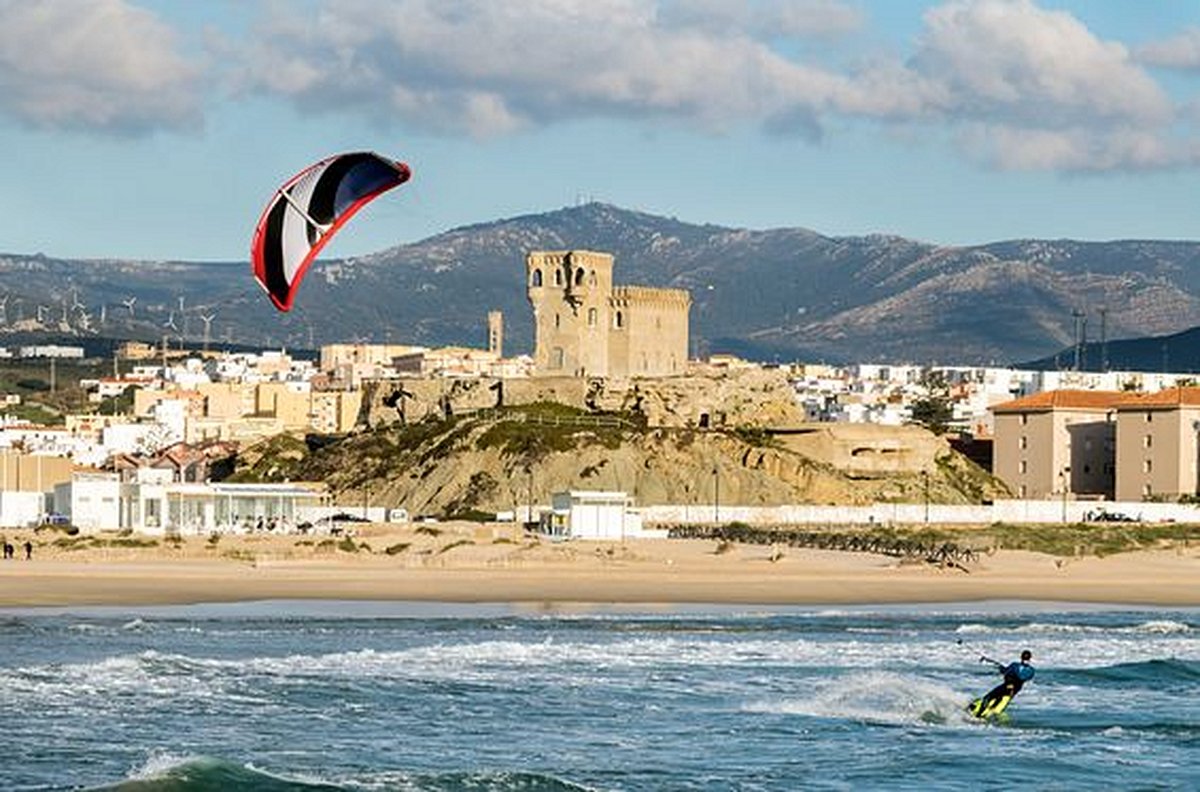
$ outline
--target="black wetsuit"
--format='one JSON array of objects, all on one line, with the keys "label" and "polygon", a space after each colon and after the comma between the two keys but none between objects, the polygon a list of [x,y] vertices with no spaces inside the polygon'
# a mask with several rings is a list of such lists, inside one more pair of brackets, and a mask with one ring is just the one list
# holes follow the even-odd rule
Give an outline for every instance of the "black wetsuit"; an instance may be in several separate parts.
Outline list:
[{"label": "black wetsuit", "polygon": [[997,667],[1004,676],[1004,681],[986,694],[981,701],[979,711],[984,712],[991,703],[1006,695],[1013,697],[1022,689],[1023,685],[1034,677],[1034,668],[1026,662],[1014,662],[1006,667],[1001,667],[997,663]]}]

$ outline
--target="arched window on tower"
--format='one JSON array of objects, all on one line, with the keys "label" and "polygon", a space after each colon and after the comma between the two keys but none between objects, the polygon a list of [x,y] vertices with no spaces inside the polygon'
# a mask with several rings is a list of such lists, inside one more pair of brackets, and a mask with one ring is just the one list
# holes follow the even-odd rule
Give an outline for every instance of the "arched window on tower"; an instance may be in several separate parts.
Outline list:
[{"label": "arched window on tower", "polygon": [[588,281],[589,285],[593,286],[597,285],[598,280],[596,273],[593,269],[589,274]]},{"label": "arched window on tower", "polygon": [[574,282],[575,285],[583,285],[585,276],[585,270],[582,268],[578,268],[575,273]]},{"label": "arched window on tower", "polygon": [[561,318],[560,314],[556,313],[555,315],[554,322],[555,328],[558,329],[561,327]]},{"label": "arched window on tower", "polygon": [[623,326],[623,312],[617,310],[614,315],[614,329],[621,329]]},{"label": "arched window on tower", "polygon": [[555,286],[559,286],[563,285],[563,281],[562,272],[560,269],[555,269],[555,276],[554,278]]},{"label": "arched window on tower", "polygon": [[593,307],[588,309],[587,320],[588,326],[592,327],[596,326],[597,320],[597,309]]},{"label": "arched window on tower", "polygon": [[539,268],[533,271],[531,279],[531,287],[541,287],[543,284],[543,278],[541,269]]}]

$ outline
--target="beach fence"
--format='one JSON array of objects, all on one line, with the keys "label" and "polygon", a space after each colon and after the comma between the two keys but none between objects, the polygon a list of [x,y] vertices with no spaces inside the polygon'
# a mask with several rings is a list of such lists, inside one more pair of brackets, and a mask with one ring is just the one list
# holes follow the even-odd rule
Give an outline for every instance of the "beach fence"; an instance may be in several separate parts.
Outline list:
[{"label": "beach fence", "polygon": [[650,505],[639,508],[646,526],[677,525],[712,525],[736,522],[752,525],[818,525],[935,524],[1045,523],[1111,521],[1200,523],[1200,505],[1193,504],[1045,499],[1041,500],[998,500],[990,504],[962,505],[910,503],[879,503],[861,506],[791,505],[775,506],[737,506],[721,504]]},{"label": "beach fence", "polygon": [[965,565],[979,561],[979,550],[948,541],[935,541],[904,537],[892,537],[873,534],[837,532],[826,525],[826,530],[810,530],[778,525],[766,526],[733,523],[725,525],[705,526],[698,525],[674,526],[668,530],[669,538],[714,540],[724,542],[870,553],[957,567],[965,570]]}]

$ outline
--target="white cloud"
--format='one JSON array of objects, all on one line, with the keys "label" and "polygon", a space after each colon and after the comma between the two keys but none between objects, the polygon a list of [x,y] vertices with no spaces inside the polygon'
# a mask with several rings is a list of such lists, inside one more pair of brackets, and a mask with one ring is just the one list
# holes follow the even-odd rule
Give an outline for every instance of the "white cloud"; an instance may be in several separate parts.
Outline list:
[{"label": "white cloud", "polygon": [[857,8],[835,0],[774,0],[732,3],[727,0],[672,0],[663,4],[658,17],[667,28],[690,27],[721,34],[742,32],[757,38],[796,38],[845,34],[861,28],[866,20],[864,14]]},{"label": "white cloud", "polygon": [[1082,22],[1065,12],[1044,10],[1029,0],[956,0],[928,10],[913,55],[906,64],[877,64],[861,72],[837,101],[841,111],[886,119],[944,125],[955,131],[968,154],[1001,169],[1084,171],[1160,168],[1195,163],[1195,156],[1173,135],[1180,114],[1166,93],[1134,60],[1124,44],[1098,39]]},{"label": "white cloud", "polygon": [[912,63],[917,72],[946,86],[945,111],[972,117],[994,116],[1042,127],[1070,125],[1079,122],[1124,120],[1136,123],[1162,124],[1171,118],[1171,104],[1164,92],[1132,59],[1124,44],[1099,40],[1084,24],[1066,12],[1043,10],[1028,0],[957,0],[926,12],[925,27]]},{"label": "white cloud", "polygon": [[1092,134],[1086,129],[1051,130],[1026,128],[996,124],[981,124],[968,126],[962,134],[963,143],[980,158],[999,168],[1007,170],[1062,170],[1082,173],[1129,169],[1159,169],[1189,161],[1196,162],[1197,151],[1174,145],[1166,138],[1153,132],[1130,130],[1115,130],[1103,135]]},{"label": "white cloud", "polygon": [[1200,27],[1190,27],[1174,37],[1145,45],[1138,50],[1138,56],[1142,61],[1154,65],[1185,69],[1200,69]]},{"label": "white cloud", "polygon": [[0,0],[0,113],[32,125],[54,128],[96,129],[125,133],[163,127],[183,128],[199,121],[198,97],[194,89],[197,70],[177,53],[174,32],[150,13],[119,0],[38,0]]},{"label": "white cloud", "polygon": [[400,0],[387,6],[368,0],[324,0],[307,19],[294,3],[268,5],[240,76],[245,89],[276,94],[311,112],[357,112],[381,121],[484,136],[585,117],[668,119],[716,131],[746,124],[816,140],[830,119],[861,119],[949,131],[968,153],[996,167],[1062,170],[1141,169],[1196,162],[1180,130],[1193,122],[1121,43],[1100,38],[1070,13],[1043,9],[1031,0],[953,0],[927,10],[908,60],[879,56],[851,70],[803,58],[795,40],[818,36],[825,41],[860,29],[865,19],[856,6],[834,0],[729,3],[718,0],[526,0],[518,4],[477,0]]},{"label": "white cloud", "polygon": [[[248,87],[282,94],[308,109],[334,111],[352,109],[413,124],[486,135],[529,124],[543,124],[589,116],[678,118],[717,128],[825,104],[842,80],[835,74],[785,58],[749,34],[741,23],[714,32],[704,26],[667,24],[672,14],[684,10],[681,4],[661,7],[650,0],[537,0],[517,4],[456,0],[405,0],[385,7],[368,0],[327,0],[311,24],[301,24],[291,6],[276,6],[262,27],[254,56],[242,77]],[[799,13],[798,8],[839,9],[832,1],[780,6],[772,13]]]}]

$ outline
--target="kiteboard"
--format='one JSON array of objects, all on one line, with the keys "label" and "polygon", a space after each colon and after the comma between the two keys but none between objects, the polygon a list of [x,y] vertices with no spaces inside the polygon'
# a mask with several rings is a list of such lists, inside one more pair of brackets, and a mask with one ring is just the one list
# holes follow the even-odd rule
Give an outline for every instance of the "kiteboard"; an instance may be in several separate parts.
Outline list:
[{"label": "kiteboard", "polygon": [[981,719],[989,719],[1001,715],[1005,710],[1011,701],[1013,696],[1007,693],[988,703],[986,707],[983,706],[983,697],[977,698],[968,705],[967,710],[974,716]]}]

